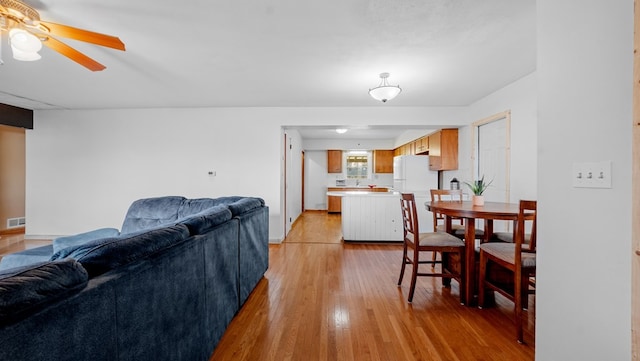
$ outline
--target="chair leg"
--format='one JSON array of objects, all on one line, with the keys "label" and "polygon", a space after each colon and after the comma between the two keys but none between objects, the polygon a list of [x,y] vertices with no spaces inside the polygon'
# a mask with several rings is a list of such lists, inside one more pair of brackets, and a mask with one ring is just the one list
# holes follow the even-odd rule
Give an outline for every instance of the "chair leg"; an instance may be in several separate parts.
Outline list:
[{"label": "chair leg", "polygon": [[521,287],[522,301],[522,309],[524,310],[528,310],[529,306],[529,296],[528,298],[529,290],[529,278],[528,274],[524,274],[522,277]]},{"label": "chair leg", "polygon": [[465,277],[466,271],[466,262],[463,261],[465,256],[464,251],[465,250],[461,250],[458,254],[461,261],[460,262],[460,274],[458,275],[459,279],[460,299],[460,303],[464,305],[465,304],[466,296],[466,283],[467,281]]},{"label": "chair leg", "polygon": [[410,290],[408,298],[408,302],[411,303],[412,301],[415,289],[417,278],[419,262],[419,253],[417,249],[414,249],[413,266],[412,276],[411,279]]},{"label": "chair leg", "polygon": [[[450,253],[446,252],[440,252],[441,258],[441,273],[443,274],[448,273],[452,273],[451,268],[449,261]],[[443,287],[450,287],[451,285],[451,277],[442,277],[442,283]]]},{"label": "chair leg", "polygon": [[478,307],[483,309],[485,300],[485,286],[484,282],[486,275],[487,262],[486,257],[483,251],[481,249],[480,254],[479,264],[478,291]]},{"label": "chair leg", "polygon": [[402,282],[407,262],[407,245],[408,244],[404,243],[403,248],[403,252],[401,269],[398,282],[397,285],[400,286]]},{"label": "chair leg", "polygon": [[432,260],[434,263],[432,263],[432,269],[436,268],[435,267],[435,261],[436,263],[437,257],[437,253],[439,252],[435,251],[434,251],[432,256]]},{"label": "chair leg", "polygon": [[522,293],[522,272],[519,268],[515,270],[514,294],[515,320],[517,341],[522,344],[524,343],[523,336],[523,322],[522,318],[523,314]]}]

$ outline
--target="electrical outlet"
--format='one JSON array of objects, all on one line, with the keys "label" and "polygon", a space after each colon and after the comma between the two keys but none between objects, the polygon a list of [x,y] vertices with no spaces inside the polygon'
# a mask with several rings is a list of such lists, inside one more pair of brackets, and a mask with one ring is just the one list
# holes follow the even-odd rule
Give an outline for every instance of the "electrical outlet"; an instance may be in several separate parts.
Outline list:
[{"label": "electrical outlet", "polygon": [[611,188],[612,166],[612,161],[602,161],[600,162],[574,162],[572,166],[572,181],[573,187],[588,188]]}]

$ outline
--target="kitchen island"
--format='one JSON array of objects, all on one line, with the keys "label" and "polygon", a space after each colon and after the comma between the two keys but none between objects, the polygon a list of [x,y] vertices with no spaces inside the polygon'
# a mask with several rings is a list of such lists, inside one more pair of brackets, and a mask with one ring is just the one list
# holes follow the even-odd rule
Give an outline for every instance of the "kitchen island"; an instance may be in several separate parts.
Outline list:
[{"label": "kitchen island", "polygon": [[[340,197],[342,210],[342,226],[343,240],[348,241],[377,242],[401,242],[403,238],[403,229],[400,202],[400,192],[394,191],[383,192],[375,191],[328,191],[327,195],[333,197]],[[430,195],[426,192],[413,192],[416,199],[419,225],[420,232],[433,232],[433,214],[427,210],[425,204],[430,201]]]},{"label": "kitchen island", "polygon": [[399,242],[403,240],[403,234],[402,217],[400,205],[400,193],[396,192],[338,191],[328,191],[327,196],[341,197],[342,219],[342,228],[343,238],[345,241],[382,242]]}]

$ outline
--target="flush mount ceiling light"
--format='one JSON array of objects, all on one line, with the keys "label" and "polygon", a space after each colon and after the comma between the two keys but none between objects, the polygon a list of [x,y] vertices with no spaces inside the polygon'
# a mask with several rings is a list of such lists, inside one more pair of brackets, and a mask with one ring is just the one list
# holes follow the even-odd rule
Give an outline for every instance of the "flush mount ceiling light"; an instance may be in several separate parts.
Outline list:
[{"label": "flush mount ceiling light", "polygon": [[379,86],[369,90],[369,94],[375,99],[384,103],[394,98],[401,92],[401,88],[398,86],[388,85],[387,78],[389,77],[389,73],[382,73],[379,75],[381,79]]},{"label": "flush mount ceiling light", "polygon": [[92,71],[100,71],[106,67],[53,37],[54,36],[63,37],[124,51],[125,47],[119,38],[112,36],[93,32],[64,25],[48,22],[41,20],[38,12],[28,5],[18,0],[0,0],[0,33],[4,31],[9,32],[9,41],[14,59],[25,61],[33,61],[41,58],[38,52],[44,45],[76,62]]},{"label": "flush mount ceiling light", "polygon": [[336,133],[341,134],[343,134],[347,132],[347,129],[343,128],[338,128],[334,131],[336,131]]}]

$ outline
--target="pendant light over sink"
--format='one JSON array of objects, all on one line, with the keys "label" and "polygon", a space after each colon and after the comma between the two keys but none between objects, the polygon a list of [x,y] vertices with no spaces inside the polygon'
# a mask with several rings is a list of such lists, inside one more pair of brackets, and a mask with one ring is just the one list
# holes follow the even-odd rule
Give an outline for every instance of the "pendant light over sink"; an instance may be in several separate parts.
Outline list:
[{"label": "pendant light over sink", "polygon": [[369,90],[369,94],[375,99],[384,103],[396,97],[401,92],[401,88],[397,85],[388,85],[387,79],[390,74],[388,73],[382,73],[379,75],[381,79],[379,86]]}]

